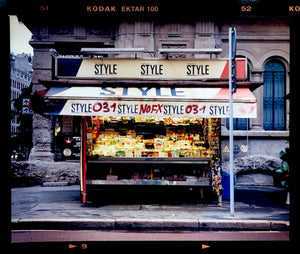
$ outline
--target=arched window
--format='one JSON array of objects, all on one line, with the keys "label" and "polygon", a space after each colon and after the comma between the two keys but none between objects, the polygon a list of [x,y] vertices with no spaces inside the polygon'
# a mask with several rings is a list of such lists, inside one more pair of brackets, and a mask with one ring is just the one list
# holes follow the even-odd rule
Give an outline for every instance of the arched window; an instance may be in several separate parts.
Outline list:
[{"label": "arched window", "polygon": [[285,99],[284,101],[286,83],[285,68],[280,62],[276,61],[270,61],[265,65],[264,70],[264,79],[263,102],[263,126],[265,130],[285,130]]}]

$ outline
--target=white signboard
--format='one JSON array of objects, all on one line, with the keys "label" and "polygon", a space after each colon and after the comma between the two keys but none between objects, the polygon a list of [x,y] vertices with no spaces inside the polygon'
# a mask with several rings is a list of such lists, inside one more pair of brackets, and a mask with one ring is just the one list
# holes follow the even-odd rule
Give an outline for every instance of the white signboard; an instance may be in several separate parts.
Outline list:
[{"label": "white signboard", "polygon": [[[144,117],[179,117],[202,118],[202,117],[209,118],[225,118],[229,117],[229,104],[227,103],[200,102],[194,103],[190,102],[150,101],[118,101],[110,100],[106,101],[92,100],[67,100],[60,113],[60,115],[67,115],[106,116],[121,116]],[[234,117],[239,118],[251,118],[256,117],[256,103],[236,103],[234,109]]]},{"label": "white signboard", "polygon": [[[162,59],[117,59],[119,58],[110,59],[102,58],[104,59],[59,58],[56,59],[56,76],[59,78],[63,78],[92,79],[105,79],[124,80],[128,79],[141,80],[192,80],[215,79],[229,79],[228,75],[229,61],[225,59],[211,59],[207,60],[201,59],[178,59],[174,60]],[[245,79],[247,74],[246,67],[247,67],[245,59],[236,59],[237,75],[237,79]]]}]

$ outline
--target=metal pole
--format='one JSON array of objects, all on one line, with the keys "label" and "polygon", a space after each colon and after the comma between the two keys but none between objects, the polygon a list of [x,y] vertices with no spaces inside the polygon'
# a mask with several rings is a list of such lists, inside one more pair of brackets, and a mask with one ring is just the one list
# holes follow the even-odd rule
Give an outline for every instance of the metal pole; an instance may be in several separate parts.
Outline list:
[{"label": "metal pole", "polygon": [[230,161],[230,214],[233,218],[234,216],[234,179],[233,160],[233,88],[232,83],[233,77],[232,60],[232,34],[234,33],[234,29],[233,28],[229,28],[229,101],[230,107],[229,132],[229,137]]},{"label": "metal pole", "polygon": [[85,116],[84,115],[82,119],[81,134],[81,152],[80,156],[81,172],[81,179],[80,183],[81,195],[81,202],[85,204],[87,200],[86,199],[87,194],[86,189],[86,148],[86,122],[87,117]]}]

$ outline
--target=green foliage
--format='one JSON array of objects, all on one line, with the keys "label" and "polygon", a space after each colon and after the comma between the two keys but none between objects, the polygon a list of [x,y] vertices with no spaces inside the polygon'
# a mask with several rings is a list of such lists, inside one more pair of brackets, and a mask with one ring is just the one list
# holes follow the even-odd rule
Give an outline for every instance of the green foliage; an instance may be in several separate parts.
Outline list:
[{"label": "green foliage", "polygon": [[275,171],[276,173],[280,174],[281,182],[282,187],[283,187],[287,190],[289,190],[289,176],[290,170],[289,163],[290,155],[289,150],[287,147],[285,152],[283,151],[280,152],[280,158],[282,159],[281,168]]}]

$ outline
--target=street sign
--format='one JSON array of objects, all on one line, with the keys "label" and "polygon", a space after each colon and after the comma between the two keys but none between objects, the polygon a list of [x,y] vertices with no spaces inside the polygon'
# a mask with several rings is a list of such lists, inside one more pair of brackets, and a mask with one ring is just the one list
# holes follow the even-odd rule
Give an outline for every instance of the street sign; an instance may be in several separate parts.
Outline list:
[{"label": "street sign", "polygon": [[233,152],[234,154],[238,154],[240,152],[240,148],[236,143],[233,148]]},{"label": "street sign", "polygon": [[33,114],[33,111],[32,110],[28,108],[30,101],[30,99],[28,98],[23,98],[22,101],[22,114],[29,115],[29,114]]},{"label": "street sign", "polygon": [[26,106],[23,106],[22,109],[22,114],[26,114],[24,115],[28,114],[26,115],[33,114],[33,111]]},{"label": "street sign", "polygon": [[22,106],[28,106],[30,101],[30,99],[28,98],[23,98],[22,101]]},{"label": "street sign", "polygon": [[230,150],[228,145],[225,145],[224,149],[223,147],[222,153],[230,153]]},{"label": "street sign", "polygon": [[248,145],[244,144],[242,145],[241,145],[240,149],[242,153],[247,153],[249,149]]}]

